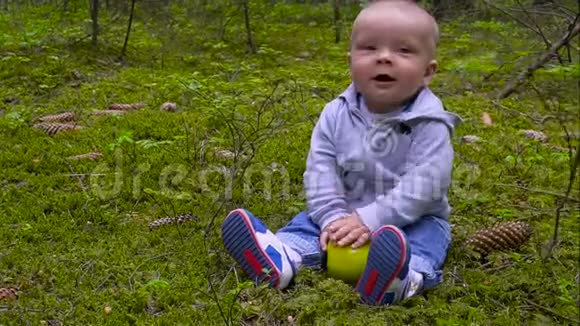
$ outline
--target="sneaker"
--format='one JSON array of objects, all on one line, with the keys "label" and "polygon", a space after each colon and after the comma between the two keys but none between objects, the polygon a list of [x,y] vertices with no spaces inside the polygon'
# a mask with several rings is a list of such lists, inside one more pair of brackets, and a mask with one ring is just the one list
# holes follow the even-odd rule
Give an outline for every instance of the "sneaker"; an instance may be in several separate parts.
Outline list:
[{"label": "sneaker", "polygon": [[362,302],[371,305],[391,305],[399,302],[406,297],[410,287],[409,274],[409,270],[410,252],[407,238],[401,230],[394,226],[390,225],[382,227],[373,233],[365,270],[361,276],[354,290],[360,295]]},{"label": "sneaker", "polygon": [[273,288],[282,289],[288,286],[295,274],[294,265],[288,255],[286,250],[293,250],[283,244],[280,239],[276,236],[257,218],[247,211],[242,209],[237,209],[230,212],[222,224],[221,229],[221,236],[227,251],[242,268],[246,274],[252,278],[256,284],[267,283]]}]

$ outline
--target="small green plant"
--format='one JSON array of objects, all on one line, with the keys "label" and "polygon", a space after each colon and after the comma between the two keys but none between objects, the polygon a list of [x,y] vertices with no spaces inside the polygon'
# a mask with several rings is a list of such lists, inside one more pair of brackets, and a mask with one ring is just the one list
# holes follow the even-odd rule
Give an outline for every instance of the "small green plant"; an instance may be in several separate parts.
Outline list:
[{"label": "small green plant", "polygon": [[7,114],[6,114],[3,119],[6,125],[9,129],[14,130],[20,128],[25,125],[25,121],[21,114],[18,112],[11,112]]},{"label": "small green plant", "polygon": [[128,131],[121,133],[116,139],[114,143],[111,143],[106,146],[106,148],[109,153],[114,152],[117,148],[121,148],[126,144],[135,144],[135,140],[133,138],[133,132],[129,131]]}]

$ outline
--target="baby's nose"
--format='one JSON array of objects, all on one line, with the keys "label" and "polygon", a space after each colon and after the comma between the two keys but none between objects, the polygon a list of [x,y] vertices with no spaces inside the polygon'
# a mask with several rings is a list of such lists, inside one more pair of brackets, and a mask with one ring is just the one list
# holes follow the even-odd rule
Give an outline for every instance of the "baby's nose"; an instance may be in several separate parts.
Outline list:
[{"label": "baby's nose", "polygon": [[378,51],[377,60],[378,63],[390,63],[392,60],[392,52],[388,49],[380,49],[382,50]]}]

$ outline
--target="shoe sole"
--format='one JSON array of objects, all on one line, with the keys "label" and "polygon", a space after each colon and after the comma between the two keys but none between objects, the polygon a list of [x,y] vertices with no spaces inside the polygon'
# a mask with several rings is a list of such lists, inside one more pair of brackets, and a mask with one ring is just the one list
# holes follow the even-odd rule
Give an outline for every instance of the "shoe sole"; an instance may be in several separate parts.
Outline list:
[{"label": "shoe sole", "polygon": [[252,278],[257,283],[267,283],[272,287],[277,288],[280,282],[280,273],[275,265],[269,257],[259,245],[251,219],[244,210],[233,210],[226,218],[222,224],[221,231],[223,241],[227,251],[242,268],[246,274]]},{"label": "shoe sole", "polygon": [[408,254],[408,246],[405,237],[398,228],[391,226],[384,226],[375,233],[372,240],[365,269],[358,282],[355,288],[356,292],[360,294],[361,300],[365,303],[373,305],[384,304],[392,304],[383,302],[385,296],[388,288],[399,274],[405,265],[405,262],[409,259]]}]

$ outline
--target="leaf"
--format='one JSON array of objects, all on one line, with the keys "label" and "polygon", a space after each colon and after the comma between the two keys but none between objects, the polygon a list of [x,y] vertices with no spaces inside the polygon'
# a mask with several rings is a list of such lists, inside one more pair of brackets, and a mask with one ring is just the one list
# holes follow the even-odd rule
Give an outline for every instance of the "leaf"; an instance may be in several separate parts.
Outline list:
[{"label": "leaf", "polygon": [[480,141],[481,140],[480,137],[473,135],[466,135],[461,138],[461,140],[462,142],[467,143],[475,143]]},{"label": "leaf", "polygon": [[489,113],[485,112],[484,112],[481,117],[482,123],[487,126],[493,126],[493,122]]},{"label": "leaf", "polygon": [[515,164],[516,160],[514,156],[510,155],[509,155],[504,158],[504,162],[508,164]]},{"label": "leaf", "polygon": [[117,144],[120,144],[127,143],[131,144],[135,142],[133,138],[133,133],[130,131],[126,132],[123,132],[117,139]]},{"label": "leaf", "polygon": [[150,280],[145,286],[146,289],[166,289],[170,287],[170,283],[166,282],[168,281],[160,280]]},{"label": "leaf", "polygon": [[151,195],[158,195],[159,193],[159,192],[154,190],[150,188],[146,188],[142,191],[145,193]]}]

